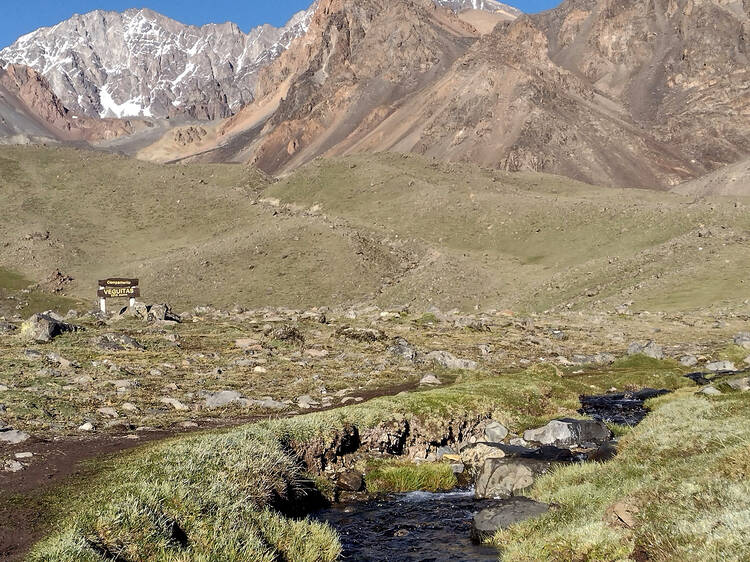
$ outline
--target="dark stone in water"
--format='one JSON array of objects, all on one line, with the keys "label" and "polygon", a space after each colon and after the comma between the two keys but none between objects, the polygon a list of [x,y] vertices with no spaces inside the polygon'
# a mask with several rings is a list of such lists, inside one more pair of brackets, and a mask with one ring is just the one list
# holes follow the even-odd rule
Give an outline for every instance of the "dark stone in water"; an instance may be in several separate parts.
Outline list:
[{"label": "dark stone in water", "polygon": [[593,396],[580,396],[582,407],[578,413],[590,416],[597,420],[624,425],[634,426],[641,422],[646,416],[648,411],[643,404],[646,400],[669,393],[668,390],[644,389],[639,391]]},{"label": "dark stone in water", "polygon": [[338,506],[317,513],[315,517],[330,524],[339,533],[343,548],[342,559],[353,561],[498,561],[497,549],[473,543],[471,537],[474,515],[483,509],[502,506],[503,501],[479,501],[474,499],[472,490],[445,493],[434,493],[420,492],[390,495],[381,499]]},{"label": "dark stone in water", "polygon": [[346,491],[357,492],[363,488],[363,480],[361,475],[354,471],[348,471],[339,475],[337,483],[339,488]]},{"label": "dark stone in water", "polygon": [[499,530],[507,528],[516,523],[542,515],[549,510],[549,505],[523,497],[513,497],[503,501],[501,505],[485,508],[474,516],[472,531],[472,537],[477,543],[489,537]]}]

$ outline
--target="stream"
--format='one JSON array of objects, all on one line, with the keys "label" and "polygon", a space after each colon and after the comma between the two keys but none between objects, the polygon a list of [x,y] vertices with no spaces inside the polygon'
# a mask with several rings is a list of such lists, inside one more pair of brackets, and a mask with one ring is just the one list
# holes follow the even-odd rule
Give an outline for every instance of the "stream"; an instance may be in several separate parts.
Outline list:
[{"label": "stream", "polygon": [[[317,519],[329,523],[339,534],[343,548],[342,559],[354,561],[497,561],[500,555],[496,549],[472,541],[472,524],[477,514],[492,507],[505,526],[542,514],[548,507],[518,495],[504,500],[476,499],[472,489],[439,493],[419,492],[392,494],[369,500],[335,505],[313,515]],[[648,412],[643,403],[647,400],[668,392],[664,390],[645,389],[640,391],[596,396],[581,396],[582,413],[599,420],[633,426],[641,422]],[[531,450],[515,447],[525,453],[513,452],[514,447],[500,445],[507,453],[529,458],[541,458],[563,462],[584,462],[587,455],[572,455],[570,451],[548,447]]]}]

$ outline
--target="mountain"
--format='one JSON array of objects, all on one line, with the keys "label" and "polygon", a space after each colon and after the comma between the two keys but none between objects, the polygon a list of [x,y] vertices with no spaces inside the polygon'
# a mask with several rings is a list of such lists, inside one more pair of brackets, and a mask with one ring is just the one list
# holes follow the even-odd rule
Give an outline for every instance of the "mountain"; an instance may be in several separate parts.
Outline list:
[{"label": "mountain", "polygon": [[419,153],[443,159],[472,161],[495,168],[552,172],[596,184],[666,188],[699,176],[750,154],[750,66],[746,41],[750,27],[747,4],[717,0],[566,0],[557,9],[500,23],[485,34],[450,12],[424,1],[395,0],[386,7],[369,1],[322,0],[307,33],[260,73],[255,101],[219,128],[213,149],[202,143],[199,159],[252,161],[270,174],[292,169],[317,157],[386,150]]},{"label": "mountain", "polygon": [[277,57],[292,41],[306,31],[313,10],[297,13],[283,29],[265,25],[244,33],[234,23],[210,24],[200,27],[185,25],[148,9],[133,9],[123,12],[95,11],[73,17],[52,27],[39,29],[18,39],[14,44],[0,51],[0,60],[31,67],[45,77],[64,105],[71,110],[92,117],[119,117],[136,116],[162,118],[180,114],[199,119],[214,119],[228,116],[252,100],[258,70]]},{"label": "mountain", "polygon": [[9,64],[0,70],[0,138],[15,143],[39,142],[63,140],[68,141],[84,140],[89,141],[107,140],[132,133],[145,125],[137,121],[90,118],[74,114],[64,107],[60,100],[52,91],[47,81],[33,69],[20,65]]}]

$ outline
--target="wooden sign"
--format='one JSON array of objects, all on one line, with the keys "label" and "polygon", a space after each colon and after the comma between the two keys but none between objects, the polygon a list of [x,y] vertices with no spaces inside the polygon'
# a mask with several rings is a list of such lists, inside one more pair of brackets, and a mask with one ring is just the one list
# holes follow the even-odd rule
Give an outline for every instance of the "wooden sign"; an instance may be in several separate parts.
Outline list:
[{"label": "wooden sign", "polygon": [[128,298],[132,307],[135,303],[135,298],[140,297],[139,280],[126,278],[111,278],[104,280],[99,280],[98,284],[99,286],[97,293],[100,301],[100,308],[102,312],[106,312],[106,298]]}]

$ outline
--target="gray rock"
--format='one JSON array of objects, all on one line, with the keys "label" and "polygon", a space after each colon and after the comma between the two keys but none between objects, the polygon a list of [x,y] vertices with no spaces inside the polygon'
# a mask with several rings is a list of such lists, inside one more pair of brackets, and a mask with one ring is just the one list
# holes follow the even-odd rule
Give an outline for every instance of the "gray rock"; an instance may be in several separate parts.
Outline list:
[{"label": "gray rock", "polygon": [[591,364],[596,365],[608,365],[614,363],[616,359],[614,355],[610,353],[601,352],[596,354],[591,355],[575,354],[572,356],[571,363],[577,365],[587,365]]},{"label": "gray rock", "polygon": [[101,415],[105,417],[112,418],[117,418],[120,416],[119,415],[115,409],[111,407],[103,407],[96,410]]},{"label": "gray rock", "polygon": [[563,448],[596,448],[611,439],[612,433],[603,422],[591,420],[559,419],[551,421],[544,427],[525,431],[523,437],[527,441]]},{"label": "gray rock", "polygon": [[505,451],[497,445],[488,443],[476,443],[466,447],[461,450],[461,461],[465,464],[476,468],[481,468],[487,459],[494,458],[501,458],[505,457]]},{"label": "gray rock", "polygon": [[740,378],[726,381],[727,385],[734,390],[740,391],[744,392],[750,390],[750,377]]},{"label": "gray rock", "polygon": [[508,433],[507,428],[498,422],[492,420],[485,428],[484,433],[485,441],[489,443],[498,443],[502,442],[507,437]]},{"label": "gray rock", "polygon": [[453,448],[449,446],[442,446],[437,448],[435,455],[436,460],[441,460],[446,455],[458,455],[457,451]]},{"label": "gray rock", "polygon": [[712,386],[708,386],[708,387],[703,388],[700,392],[705,395],[712,396],[717,396],[723,394],[719,390]]},{"label": "gray rock", "polygon": [[95,343],[100,349],[107,351],[124,351],[129,349],[132,350],[143,350],[146,348],[131,337],[124,334],[112,333],[104,334],[97,339]]},{"label": "gray rock", "polygon": [[452,472],[455,474],[463,474],[465,470],[465,466],[464,464],[459,462],[460,463],[452,463],[451,466]]},{"label": "gray rock", "polygon": [[0,334],[6,334],[17,330],[17,326],[13,324],[4,321],[0,321]]},{"label": "gray rock", "polygon": [[746,349],[750,349],[750,332],[741,332],[735,336],[734,340],[734,344],[742,347]]},{"label": "gray rock", "polygon": [[94,430],[94,426],[91,422],[87,422],[83,424],[78,428],[80,431],[89,432]]},{"label": "gray rock", "polygon": [[254,406],[265,409],[278,410],[282,410],[288,408],[287,404],[277,401],[270,397],[265,397],[259,400],[248,400],[250,406]]},{"label": "gray rock", "polygon": [[148,307],[148,320],[163,321],[179,323],[181,320],[180,316],[172,312],[170,306],[166,304],[156,304]]},{"label": "gray rock", "polygon": [[718,361],[709,363],[706,365],[706,369],[713,372],[732,371],[736,370],[734,363],[730,361]]},{"label": "gray rock", "polygon": [[533,485],[534,481],[538,476],[547,472],[553,464],[542,460],[513,457],[505,458],[489,458],[485,460],[477,476],[475,487],[475,498],[507,498]]},{"label": "gray rock", "polygon": [[21,331],[22,336],[29,340],[41,343],[46,343],[50,342],[57,337],[65,333],[79,331],[78,327],[66,323],[51,313],[43,313],[41,314],[35,314],[22,324]]},{"label": "gray rock", "polygon": [[0,385],[0,392],[4,392],[9,390],[9,387],[5,385],[1,384]]},{"label": "gray rock", "polygon": [[337,480],[337,484],[340,489],[353,492],[359,492],[365,484],[360,473],[353,471],[347,471],[341,474],[340,474]]},{"label": "gray rock", "polygon": [[549,505],[523,497],[513,497],[503,501],[501,505],[483,509],[474,516],[472,527],[472,538],[479,543],[493,535],[499,530],[508,528],[512,525],[544,514],[549,510]]},{"label": "gray rock", "polygon": [[435,363],[447,369],[458,370],[474,370],[478,367],[475,361],[457,358],[447,351],[432,351],[426,355],[425,359],[429,362]]},{"label": "gray rock", "polygon": [[31,436],[27,433],[22,431],[10,429],[5,429],[0,431],[0,442],[12,444],[16,444],[21,443],[27,441]]},{"label": "gray rock", "polygon": [[628,355],[634,355],[641,354],[654,359],[664,359],[664,353],[662,347],[656,344],[652,341],[650,341],[645,345],[635,342],[631,343],[627,352]]},{"label": "gray rock", "polygon": [[4,471],[8,472],[13,473],[19,472],[25,469],[25,465],[16,460],[7,460],[4,465]]},{"label": "gray rock", "polygon": [[207,398],[205,402],[205,406],[210,409],[213,409],[226,406],[241,399],[241,394],[236,391],[225,390],[216,393]]},{"label": "gray rock", "polygon": [[303,409],[308,409],[319,406],[319,402],[315,401],[310,395],[302,395],[297,400],[297,406]]},{"label": "gray rock", "polygon": [[400,357],[408,361],[413,362],[417,359],[417,351],[408,341],[402,338],[397,338],[393,340],[393,344],[388,348],[388,352],[392,355]]},{"label": "gray rock", "polygon": [[172,407],[176,410],[181,411],[188,411],[190,408],[182,403],[178,400],[173,398],[167,397],[161,397],[160,402],[164,404]]},{"label": "gray rock", "polygon": [[698,364],[698,359],[693,355],[686,355],[680,358],[680,364],[683,366],[688,367],[692,367]]},{"label": "gray rock", "polygon": [[438,377],[433,374],[427,374],[421,378],[419,382],[420,386],[436,386],[442,384]]},{"label": "gray rock", "polygon": [[347,326],[343,326],[336,331],[336,336],[366,343],[370,343],[386,339],[386,334],[382,331],[377,329],[357,328]]}]

